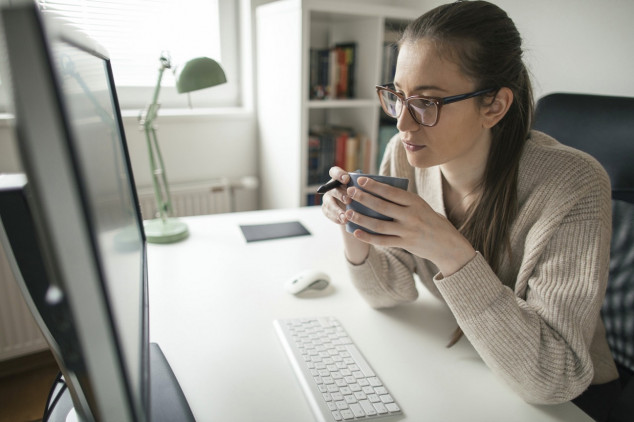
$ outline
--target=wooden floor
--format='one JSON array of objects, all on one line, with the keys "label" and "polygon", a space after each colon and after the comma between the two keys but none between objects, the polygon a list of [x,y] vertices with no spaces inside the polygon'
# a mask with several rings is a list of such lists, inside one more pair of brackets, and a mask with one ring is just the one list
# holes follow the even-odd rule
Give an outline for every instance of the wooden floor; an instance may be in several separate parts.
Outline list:
[{"label": "wooden floor", "polygon": [[0,362],[0,422],[26,422],[41,421],[43,416],[46,402],[51,387],[59,371],[56,363],[50,351],[45,351],[11,360]]}]

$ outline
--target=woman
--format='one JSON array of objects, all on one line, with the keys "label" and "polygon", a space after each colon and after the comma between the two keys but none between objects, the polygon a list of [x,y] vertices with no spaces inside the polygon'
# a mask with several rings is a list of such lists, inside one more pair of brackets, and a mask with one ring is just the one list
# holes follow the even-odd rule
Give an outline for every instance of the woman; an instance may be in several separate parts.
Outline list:
[{"label": "woman", "polygon": [[[324,195],[322,210],[329,219],[343,226],[349,220],[380,234],[374,235],[358,229],[352,234],[342,231],[353,284],[373,307],[389,307],[415,300],[418,294],[413,275],[418,274],[423,284],[449,305],[462,331],[488,366],[528,402],[545,404],[566,402],[583,394],[576,402],[599,420],[606,409],[592,409],[593,398],[600,397],[601,407],[618,386],[618,376],[604,333],[600,310],[607,282],[611,228],[610,181],[601,166],[588,155],[557,143],[554,139],[530,129],[534,106],[529,76],[522,60],[521,38],[512,20],[499,7],[483,1],[451,3],[429,11],[407,27],[400,40],[394,85],[377,88],[385,112],[397,119],[398,134],[389,142],[379,173],[411,179],[407,192],[362,177],[358,180],[365,190],[389,200],[385,200],[345,185],[350,179],[346,171],[333,166],[329,176],[345,184]],[[345,209],[354,200],[394,219],[386,223]]]}]

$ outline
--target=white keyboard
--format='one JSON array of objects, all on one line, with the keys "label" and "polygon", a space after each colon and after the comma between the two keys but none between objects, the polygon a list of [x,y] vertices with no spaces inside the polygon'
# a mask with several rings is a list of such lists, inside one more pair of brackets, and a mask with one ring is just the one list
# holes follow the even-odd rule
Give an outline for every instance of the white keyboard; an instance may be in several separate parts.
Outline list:
[{"label": "white keyboard", "polygon": [[274,325],[299,381],[317,419],[321,421],[335,421],[364,420],[402,414],[401,409],[337,320],[331,317],[323,318],[306,318],[275,320]]}]

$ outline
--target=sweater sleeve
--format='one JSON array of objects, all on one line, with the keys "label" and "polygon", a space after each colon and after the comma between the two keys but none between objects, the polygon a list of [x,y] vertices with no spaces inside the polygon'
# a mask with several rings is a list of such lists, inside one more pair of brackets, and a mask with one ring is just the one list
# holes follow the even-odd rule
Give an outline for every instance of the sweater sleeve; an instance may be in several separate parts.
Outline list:
[{"label": "sweater sleeve", "polygon": [[415,262],[412,254],[397,248],[380,248],[372,246],[365,262],[359,265],[348,264],[352,282],[364,299],[374,308],[392,307],[400,304],[415,301],[418,297],[418,292],[413,275],[415,268]]},{"label": "sweater sleeve", "polygon": [[489,367],[506,381],[527,402],[545,404],[559,403],[576,398],[593,380],[593,366],[590,351],[605,291],[608,273],[611,226],[609,187],[607,176],[599,172],[592,175],[593,181],[582,178],[568,184],[567,190],[551,191],[540,197],[555,199],[538,201],[542,206],[538,220],[532,224],[524,242],[524,254],[514,291],[502,283],[482,256],[478,255],[458,272],[448,277],[436,276],[435,282],[456,318],[463,331]]}]

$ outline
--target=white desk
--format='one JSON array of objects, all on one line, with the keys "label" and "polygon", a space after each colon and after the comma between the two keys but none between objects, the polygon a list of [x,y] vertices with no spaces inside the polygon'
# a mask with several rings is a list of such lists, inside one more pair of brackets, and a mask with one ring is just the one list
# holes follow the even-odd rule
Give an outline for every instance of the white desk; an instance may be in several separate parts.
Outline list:
[{"label": "white desk", "polygon": [[[408,421],[590,421],[575,405],[533,406],[524,402],[487,368],[466,338],[450,349],[444,347],[456,324],[447,307],[419,286],[421,297],[415,303],[388,310],[373,310],[363,301],[349,281],[338,227],[326,220],[318,207],[299,209],[242,213],[186,218],[191,234],[189,239],[173,245],[149,245],[150,339],[161,346],[176,375],[198,421],[312,421],[312,414],[271,323],[276,318],[330,315],[337,317],[401,406]],[[238,225],[277,222],[300,220],[313,235],[247,244]],[[310,267],[330,273],[332,284],[325,292],[301,297],[290,296],[283,288],[284,282],[296,273]]]}]

